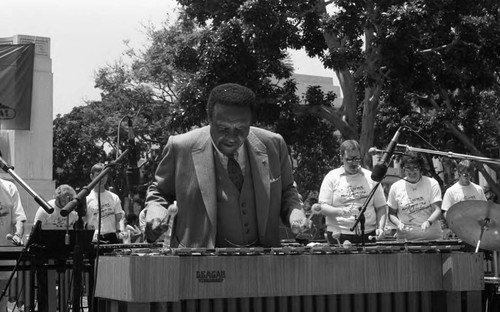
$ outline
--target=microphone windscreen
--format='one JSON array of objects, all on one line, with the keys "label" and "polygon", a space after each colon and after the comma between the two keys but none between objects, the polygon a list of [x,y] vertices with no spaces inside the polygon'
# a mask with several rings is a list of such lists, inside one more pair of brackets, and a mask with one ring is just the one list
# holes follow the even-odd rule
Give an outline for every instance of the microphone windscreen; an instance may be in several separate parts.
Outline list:
[{"label": "microphone windscreen", "polygon": [[373,181],[380,182],[384,178],[388,168],[382,164],[378,164],[374,166],[372,171],[371,178]]}]

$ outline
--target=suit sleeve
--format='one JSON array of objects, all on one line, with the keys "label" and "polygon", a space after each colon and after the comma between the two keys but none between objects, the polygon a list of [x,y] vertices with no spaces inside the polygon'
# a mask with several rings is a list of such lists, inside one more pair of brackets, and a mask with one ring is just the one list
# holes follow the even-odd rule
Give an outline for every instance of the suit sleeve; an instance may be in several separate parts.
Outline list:
[{"label": "suit sleeve", "polygon": [[157,168],[153,182],[148,188],[146,200],[146,207],[150,210],[156,210],[159,212],[160,208],[168,209],[168,207],[175,199],[175,166],[174,147],[173,136],[171,136],[168,141],[163,152],[163,157]]},{"label": "suit sleeve", "polygon": [[301,210],[301,202],[299,198],[298,192],[294,184],[294,179],[287,146],[283,138],[280,135],[279,146],[280,150],[279,152],[280,158],[282,186],[281,213],[280,215],[282,220],[285,225],[290,226],[290,215],[294,209]]}]

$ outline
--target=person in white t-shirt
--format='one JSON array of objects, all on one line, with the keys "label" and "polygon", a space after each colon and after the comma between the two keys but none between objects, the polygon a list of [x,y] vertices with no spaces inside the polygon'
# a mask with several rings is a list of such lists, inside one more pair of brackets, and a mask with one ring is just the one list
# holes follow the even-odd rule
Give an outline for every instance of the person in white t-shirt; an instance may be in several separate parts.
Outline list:
[{"label": "person in white t-shirt", "polygon": [[443,197],[442,210],[445,217],[449,209],[455,204],[459,202],[470,200],[487,200],[483,188],[475,183],[471,182],[471,178],[474,173],[474,166],[470,160],[462,160],[457,167],[457,171],[459,176],[459,180],[457,182],[447,189]]},{"label": "person in white t-shirt", "polygon": [[[12,246],[13,244],[19,246],[23,244],[22,238],[24,231],[24,224],[26,220],[25,212],[21,203],[19,192],[15,184],[6,180],[0,179],[0,245],[5,246]],[[0,273],[0,290],[3,291],[12,272],[5,271]],[[7,297],[5,296],[0,303],[0,311],[6,311],[7,305]],[[7,261],[9,265],[13,265],[10,260],[2,260],[2,261]],[[11,235],[10,239],[6,238]]]},{"label": "person in white t-shirt", "polygon": [[372,189],[376,183],[371,178],[371,171],[365,169],[360,166],[361,158],[359,142],[352,140],[346,140],[341,145],[339,149],[343,164],[340,168],[335,169],[329,172],[325,177],[321,186],[318,199],[318,203],[313,205],[311,209],[315,212],[325,215],[327,231],[327,239],[330,244],[337,244],[337,238],[339,243],[343,243],[348,240],[351,243],[362,243],[368,241],[369,236],[373,236],[379,239],[383,237],[387,214],[386,199],[382,187],[377,188],[374,195],[369,202],[364,214],[365,220],[365,229],[363,237],[360,235],[359,226],[353,232],[351,229],[360,213],[360,209],[367,199]]},{"label": "person in white t-shirt", "polygon": [[62,217],[60,213],[63,208],[76,196],[76,192],[73,187],[66,184],[62,184],[56,188],[55,192],[54,199],[48,201],[49,205],[54,208],[53,213],[49,214],[41,207],[39,207],[35,215],[34,222],[35,225],[37,221],[41,221],[42,227],[51,228],[65,228],[67,227],[72,228],[78,217],[77,211],[73,211],[66,217]]},{"label": "person in white t-shirt", "polygon": [[441,226],[438,220],[441,214],[441,205],[442,199],[440,186],[436,180],[423,175],[422,172],[425,167],[425,161],[420,153],[411,152],[403,156],[401,163],[406,178],[393,183],[390,189],[388,197],[389,214],[389,218],[397,228],[396,238],[400,239],[413,240],[437,240],[442,239],[443,235]]},{"label": "person in white t-shirt", "polygon": [[[107,180],[107,175],[102,178],[100,182],[96,184],[86,199],[87,209],[87,223],[96,229],[96,236],[99,232],[99,240],[104,243],[115,244],[121,243],[121,241],[125,236],[124,212],[121,206],[121,202],[118,196],[112,192],[105,189],[105,187]],[[98,163],[91,168],[90,178],[93,179],[100,174],[104,168],[104,164]],[[99,213],[101,214],[100,231],[98,226],[99,222]]]}]

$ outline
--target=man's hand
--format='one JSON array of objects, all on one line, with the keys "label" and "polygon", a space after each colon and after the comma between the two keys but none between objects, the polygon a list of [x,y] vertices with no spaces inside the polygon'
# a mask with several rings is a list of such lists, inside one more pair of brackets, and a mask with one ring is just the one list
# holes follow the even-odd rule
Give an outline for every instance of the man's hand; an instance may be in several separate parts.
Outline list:
[{"label": "man's hand", "polygon": [[292,233],[297,234],[299,234],[307,231],[311,228],[312,222],[307,218],[306,217],[303,211],[298,209],[294,209],[290,215],[290,225]]},{"label": "man's hand", "polygon": [[23,244],[22,237],[20,235],[14,234],[16,235],[8,234],[6,235],[7,239],[11,240],[12,244],[16,246],[22,246]]},{"label": "man's hand", "polygon": [[424,221],[421,225],[421,228],[424,232],[425,231],[429,228],[431,227],[431,222],[428,220]]},{"label": "man's hand", "polygon": [[126,229],[127,231],[131,231],[130,232],[131,237],[135,237],[141,235],[142,235],[142,233],[140,229],[135,225],[134,226],[128,225],[127,224]]},{"label": "man's hand", "polygon": [[311,209],[311,213],[316,214],[320,214],[322,210],[322,207],[320,203],[316,203],[312,205]]},{"label": "man's hand", "polygon": [[403,232],[407,231],[407,227],[406,226],[403,222],[399,222],[399,224],[397,226],[398,230]]},{"label": "man's hand", "polygon": [[145,234],[145,235],[147,242],[152,243],[158,240],[158,239],[162,234],[168,230],[168,223],[164,222],[163,223],[161,218],[156,218],[152,220],[147,222],[146,221]]},{"label": "man's hand", "polygon": [[375,232],[376,234],[376,239],[378,240],[382,239],[385,235],[385,233],[383,229],[378,228],[378,230],[377,228]]},{"label": "man's hand", "polygon": [[130,237],[130,233],[128,231],[125,231],[117,233],[117,238],[121,240],[124,240]]},{"label": "man's hand", "polygon": [[174,203],[169,206],[167,210],[160,206],[151,206],[147,207],[148,211],[147,210],[146,218],[145,237],[148,242],[152,243],[156,241],[162,234],[168,230],[171,217],[175,216],[178,211],[177,203],[175,200]]},{"label": "man's hand", "polygon": [[356,215],[355,213],[356,213],[359,211],[351,206],[347,206],[349,207],[340,208],[341,210],[341,212],[339,216],[342,217],[347,218]]}]

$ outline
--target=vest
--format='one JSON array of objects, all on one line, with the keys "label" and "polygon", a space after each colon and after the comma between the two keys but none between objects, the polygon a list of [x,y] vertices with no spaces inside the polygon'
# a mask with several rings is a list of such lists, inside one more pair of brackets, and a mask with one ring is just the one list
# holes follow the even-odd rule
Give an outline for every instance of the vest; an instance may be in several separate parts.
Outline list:
[{"label": "vest", "polygon": [[258,231],[255,202],[255,195],[250,165],[248,161],[244,175],[244,182],[240,193],[229,178],[226,170],[223,166],[218,157],[215,157],[215,164],[217,184],[216,190],[217,192],[217,227],[215,247],[242,247],[252,245],[258,245]]}]

